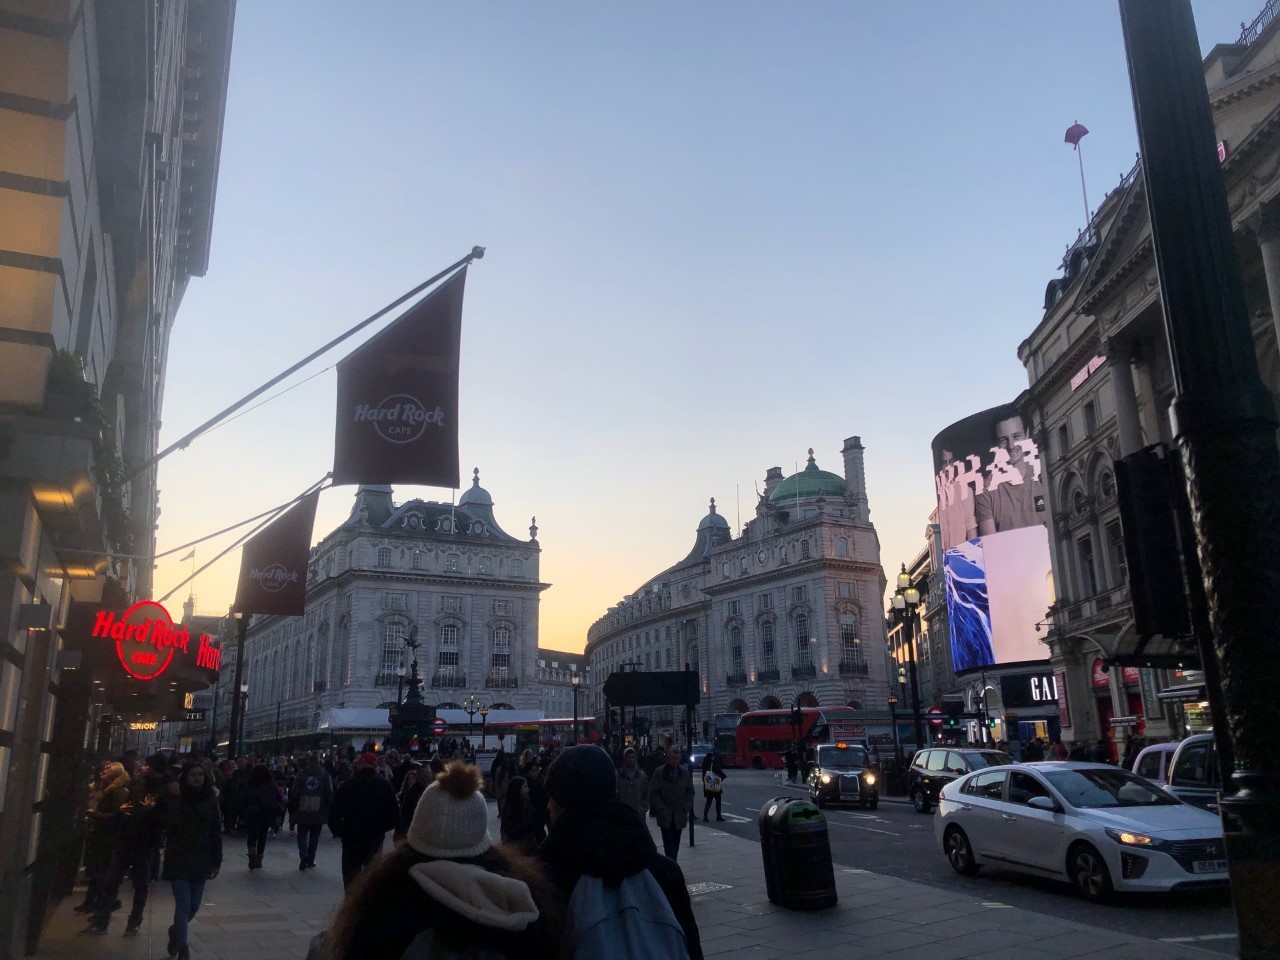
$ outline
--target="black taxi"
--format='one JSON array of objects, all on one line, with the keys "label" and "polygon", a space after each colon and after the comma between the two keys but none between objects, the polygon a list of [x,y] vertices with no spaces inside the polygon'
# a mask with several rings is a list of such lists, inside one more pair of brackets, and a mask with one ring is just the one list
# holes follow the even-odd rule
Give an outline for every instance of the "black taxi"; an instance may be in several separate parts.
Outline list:
[{"label": "black taxi", "polygon": [[855,804],[874,811],[878,805],[878,775],[872,767],[872,760],[866,747],[850,743],[818,745],[816,761],[808,777],[810,798],[820,809],[829,804]]}]

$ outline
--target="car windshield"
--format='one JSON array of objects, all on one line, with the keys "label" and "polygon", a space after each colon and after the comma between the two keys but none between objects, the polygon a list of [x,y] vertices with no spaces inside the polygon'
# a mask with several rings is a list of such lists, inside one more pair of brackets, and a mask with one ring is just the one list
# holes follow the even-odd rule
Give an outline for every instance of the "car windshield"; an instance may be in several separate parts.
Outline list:
[{"label": "car windshield", "polygon": [[824,747],[819,750],[819,763],[823,768],[846,769],[861,768],[867,766],[867,758],[866,751],[861,747]]},{"label": "car windshield", "polygon": [[1126,771],[1118,769],[1076,769],[1046,773],[1045,777],[1070,805],[1079,808],[1097,808],[1172,805],[1180,802],[1145,780]]},{"label": "car windshield", "polygon": [[971,768],[975,770],[990,767],[1008,765],[1013,762],[1012,757],[1005,753],[994,751],[984,751],[979,753],[969,754],[968,757]]}]

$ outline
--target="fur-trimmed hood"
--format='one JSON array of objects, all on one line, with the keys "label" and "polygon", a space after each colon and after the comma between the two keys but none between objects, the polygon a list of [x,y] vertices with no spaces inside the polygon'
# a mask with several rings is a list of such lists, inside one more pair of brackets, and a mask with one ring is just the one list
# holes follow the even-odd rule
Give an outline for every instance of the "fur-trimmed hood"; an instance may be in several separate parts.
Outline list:
[{"label": "fur-trimmed hood", "polygon": [[512,932],[523,930],[538,919],[539,913],[527,885],[522,881],[498,875],[474,864],[459,863],[447,860],[435,860],[414,865],[409,872],[413,880],[439,905],[479,925]]}]

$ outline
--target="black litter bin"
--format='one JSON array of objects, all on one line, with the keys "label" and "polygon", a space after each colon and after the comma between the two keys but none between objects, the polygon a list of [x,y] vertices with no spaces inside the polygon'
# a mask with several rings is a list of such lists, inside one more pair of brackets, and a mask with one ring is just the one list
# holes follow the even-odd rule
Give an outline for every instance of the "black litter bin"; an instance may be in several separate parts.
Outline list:
[{"label": "black litter bin", "polygon": [[838,900],[825,816],[813,803],[802,799],[783,797],[766,802],[758,818],[767,894],[770,901],[794,910],[813,910],[834,906]]}]

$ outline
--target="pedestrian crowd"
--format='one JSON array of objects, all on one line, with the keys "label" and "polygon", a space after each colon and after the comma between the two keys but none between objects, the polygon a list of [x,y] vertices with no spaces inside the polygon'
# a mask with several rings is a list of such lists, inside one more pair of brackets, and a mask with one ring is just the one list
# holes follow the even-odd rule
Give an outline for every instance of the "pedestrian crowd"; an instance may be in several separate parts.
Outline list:
[{"label": "pedestrian crowd", "polygon": [[[133,753],[99,765],[91,785],[84,862],[89,887],[76,911],[88,915],[90,934],[107,934],[126,878],[134,889],[123,935],[138,935],[152,883],[169,882],[175,911],[166,939],[169,957],[190,958],[188,928],[223,864],[224,840],[244,843],[248,871],[261,870],[268,843],[286,829],[297,842],[299,872],[313,867],[324,826],[340,844],[345,898],[330,927],[313,941],[310,956],[318,960],[536,957],[702,957],[699,937],[678,857],[681,833],[694,813],[693,766],[677,748],[650,751],[642,763],[631,747],[616,758],[595,744],[511,754],[500,748],[485,775],[466,742],[423,756],[366,750],[263,759],[177,761],[164,751],[140,761]],[[704,820],[714,803],[718,820],[725,772],[713,754],[703,762]],[[500,837],[490,836],[487,793],[498,804]],[[664,841],[660,853],[645,823],[652,816]]]}]

